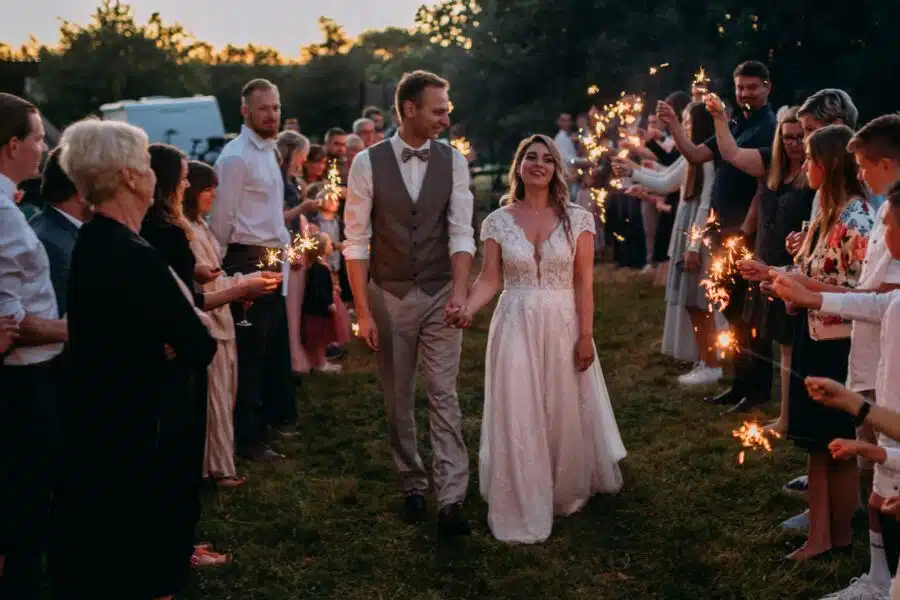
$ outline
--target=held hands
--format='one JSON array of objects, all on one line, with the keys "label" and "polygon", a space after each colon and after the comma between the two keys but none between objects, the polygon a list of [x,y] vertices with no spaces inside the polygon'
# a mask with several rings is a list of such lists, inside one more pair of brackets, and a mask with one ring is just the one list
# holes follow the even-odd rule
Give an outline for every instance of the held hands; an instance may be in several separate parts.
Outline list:
[{"label": "held hands", "polygon": [[592,337],[583,335],[579,337],[574,349],[574,358],[575,366],[578,372],[583,372],[587,370],[594,361],[595,357],[593,342]]}]

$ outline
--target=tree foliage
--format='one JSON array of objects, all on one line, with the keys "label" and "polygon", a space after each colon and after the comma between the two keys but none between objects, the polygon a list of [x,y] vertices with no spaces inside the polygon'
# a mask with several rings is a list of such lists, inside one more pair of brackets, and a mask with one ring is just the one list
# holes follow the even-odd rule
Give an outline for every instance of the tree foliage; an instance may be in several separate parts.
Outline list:
[{"label": "tree foliage", "polygon": [[[280,87],[285,116],[298,116],[302,128],[314,137],[333,125],[350,125],[365,101],[365,90],[375,85],[389,91],[404,73],[422,67],[450,79],[455,121],[464,120],[481,157],[504,161],[519,138],[531,131],[551,131],[558,111],[579,111],[614,100],[624,90],[645,93],[648,106],[671,91],[688,88],[694,72],[702,65],[712,74],[712,88],[727,98],[731,93],[731,72],[738,61],[760,59],[771,65],[775,104],[796,103],[821,87],[842,87],[852,94],[865,118],[896,109],[893,81],[900,65],[900,55],[892,49],[890,28],[900,14],[900,4],[873,0],[828,4],[827,9],[812,0],[781,3],[730,0],[448,0],[419,9],[414,30],[388,28],[351,39],[339,23],[328,17],[320,17],[321,41],[301,48],[295,60],[259,45],[216,49],[156,14],[145,23],[137,23],[130,7],[118,0],[104,0],[85,27],[63,22],[58,46],[40,47],[35,40],[18,49],[0,45],[0,59],[36,57],[40,62],[38,102],[51,120],[61,125],[96,111],[105,102],[154,95],[214,94],[218,99],[229,131],[239,128],[239,89],[251,77],[268,77]],[[587,88],[596,85],[600,92],[589,96]]]}]

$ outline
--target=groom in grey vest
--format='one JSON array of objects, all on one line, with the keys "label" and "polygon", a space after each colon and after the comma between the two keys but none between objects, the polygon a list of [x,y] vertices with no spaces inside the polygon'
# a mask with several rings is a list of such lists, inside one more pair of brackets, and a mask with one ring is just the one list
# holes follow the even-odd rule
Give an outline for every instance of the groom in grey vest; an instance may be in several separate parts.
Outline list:
[{"label": "groom in grey vest", "polygon": [[469,525],[461,509],[469,479],[468,456],[462,433],[462,421],[456,389],[463,333],[447,324],[447,318],[465,306],[469,273],[475,248],[472,224],[473,202],[466,159],[452,147],[436,140],[449,126],[449,82],[429,72],[417,71],[404,75],[396,89],[395,104],[402,123],[395,135],[357,154],[348,176],[348,192],[344,215],[346,240],[344,252],[359,321],[359,335],[379,356],[380,380],[384,393],[392,456],[405,497],[402,514],[410,523],[424,520],[428,477],[417,447],[415,419],[415,382],[417,365],[421,364],[428,394],[430,434],[433,451],[432,475],[439,512],[439,533],[445,537],[469,533]]}]

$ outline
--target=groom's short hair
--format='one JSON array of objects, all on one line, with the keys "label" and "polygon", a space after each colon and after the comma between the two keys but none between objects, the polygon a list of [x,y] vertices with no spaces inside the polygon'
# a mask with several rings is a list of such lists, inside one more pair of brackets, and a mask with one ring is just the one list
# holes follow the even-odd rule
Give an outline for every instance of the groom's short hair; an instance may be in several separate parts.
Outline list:
[{"label": "groom's short hair", "polygon": [[421,102],[423,91],[428,87],[435,87],[443,89],[449,89],[449,82],[434,73],[422,70],[418,70],[404,74],[397,87],[395,95],[395,110],[401,121],[403,117],[403,104],[407,101],[412,101],[418,106]]}]

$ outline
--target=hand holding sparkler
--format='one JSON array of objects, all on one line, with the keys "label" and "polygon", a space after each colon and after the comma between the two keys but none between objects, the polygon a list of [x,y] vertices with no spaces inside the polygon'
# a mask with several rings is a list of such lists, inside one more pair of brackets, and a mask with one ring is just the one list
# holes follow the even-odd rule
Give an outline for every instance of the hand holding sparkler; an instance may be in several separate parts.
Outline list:
[{"label": "hand holding sparkler", "polygon": [[772,276],[770,275],[771,271],[769,266],[757,260],[742,259],[737,261],[737,266],[741,276],[745,280],[758,282],[771,280]]},{"label": "hand holding sparkler", "polygon": [[851,391],[842,384],[829,378],[819,377],[807,377],[804,381],[810,398],[828,407],[837,409],[853,415],[857,414],[860,408],[866,401],[861,395]]},{"label": "hand holding sparkler", "polygon": [[668,127],[670,127],[678,122],[678,117],[673,107],[665,101],[657,101],[656,115],[662,123]]},{"label": "hand holding sparkler", "polygon": [[785,275],[780,275],[773,282],[773,290],[775,294],[783,300],[797,307],[816,309],[820,309],[822,304],[822,294],[812,291],[805,287],[801,281]]},{"label": "hand holding sparkler", "polygon": [[853,439],[844,439],[838,438],[829,443],[828,447],[832,455],[835,460],[849,460],[860,456],[867,460],[877,463],[883,463],[886,458],[886,453],[884,449],[870,443],[864,441]]},{"label": "hand holding sparkler", "polygon": [[708,93],[704,98],[706,109],[715,120],[726,121],[727,119],[727,114],[724,102],[714,93]]}]

